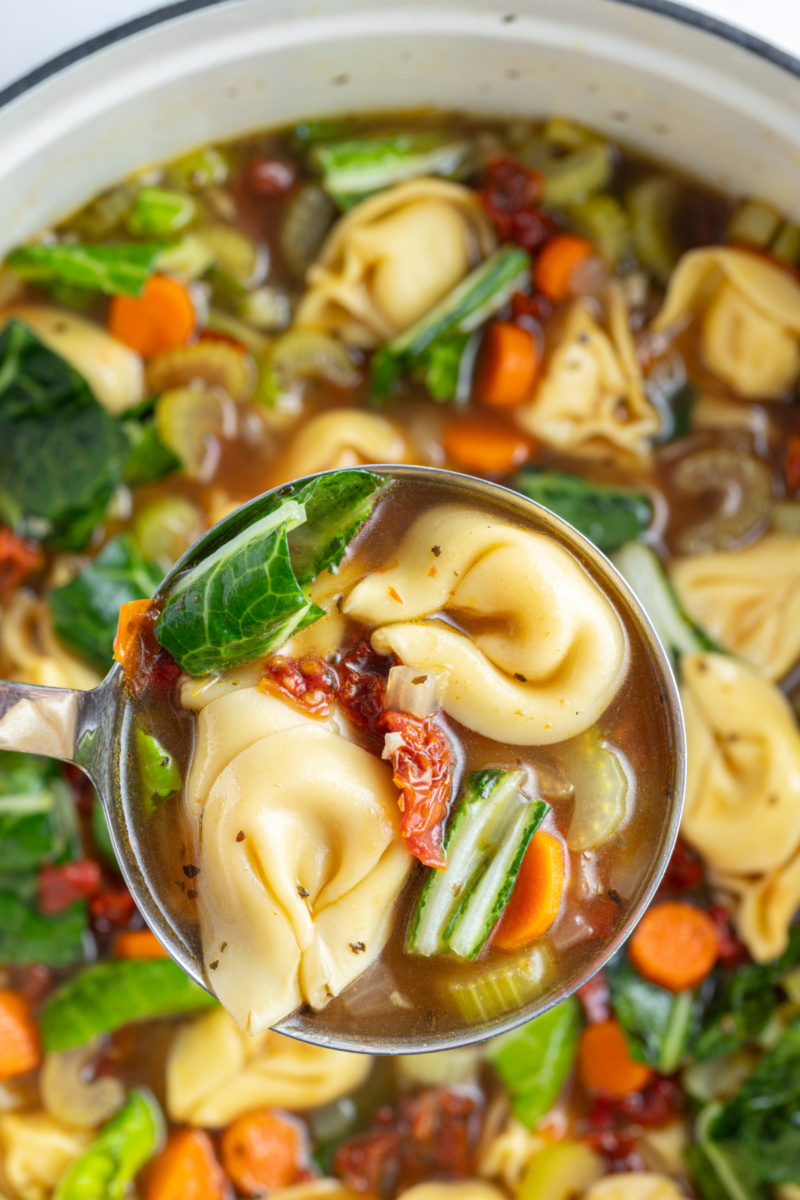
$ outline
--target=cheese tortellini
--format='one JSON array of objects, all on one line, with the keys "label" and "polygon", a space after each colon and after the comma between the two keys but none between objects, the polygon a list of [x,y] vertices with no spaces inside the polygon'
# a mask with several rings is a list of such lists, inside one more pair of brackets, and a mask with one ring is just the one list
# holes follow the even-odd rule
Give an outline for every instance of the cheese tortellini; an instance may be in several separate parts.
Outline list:
[{"label": "cheese tortellini", "polygon": [[608,290],[608,333],[597,321],[587,302],[578,300],[566,315],[558,343],[550,358],[548,367],[530,403],[520,410],[519,419],[525,429],[543,442],[565,451],[592,456],[607,454],[611,445],[641,457],[649,452],[649,440],[660,428],[660,419],[644,392],[624,299],[618,286],[612,283]]},{"label": "cheese tortellini", "polygon": [[419,319],[460,282],[463,277],[494,249],[495,238],[473,191],[458,184],[435,178],[422,178],[394,186],[362,202],[337,222],[307,276],[308,288],[298,308],[294,324],[338,334],[348,344],[369,349],[392,339]]},{"label": "cheese tortellini", "polygon": [[55,634],[47,604],[23,588],[13,595],[0,613],[0,670],[5,679],[43,686],[89,690],[100,684],[100,676],[94,669],[65,649]]},{"label": "cheese tortellini", "polygon": [[715,653],[686,656],[681,661],[683,684],[681,691],[687,734],[687,784],[682,835],[704,857],[713,883],[739,897],[748,896],[736,916],[740,934],[755,958],[763,961],[784,948],[793,909],[784,896],[800,886],[796,868],[780,892],[780,875],[800,849],[800,736],[790,706],[781,693],[742,662]]},{"label": "cheese tortellini", "polygon": [[390,934],[393,904],[413,861],[399,835],[398,795],[388,765],[340,734],[334,725],[309,718],[278,699],[242,683],[237,687],[222,685],[204,692],[187,684],[184,703],[199,710],[195,756],[187,787],[187,811],[197,822],[202,868],[197,878],[198,906],[206,966],[217,996],[242,1028],[258,1034],[305,1003],[320,1009],[375,961]]},{"label": "cheese tortellini", "polygon": [[354,408],[343,408],[321,413],[302,426],[290,443],[280,462],[280,477],[271,482],[271,486],[326,470],[375,463],[397,463],[409,461],[411,457],[406,437],[389,421],[381,415]]},{"label": "cheese tortellini", "polygon": [[661,333],[693,317],[701,317],[700,344],[703,360],[711,372],[745,399],[778,400],[796,381],[800,373],[800,284],[785,270],[761,256],[736,248],[708,247],[686,252],[672,275],[665,302],[652,327]]},{"label": "cheese tortellini", "polygon": [[41,1111],[24,1113],[9,1113],[0,1115],[0,1185],[8,1188],[11,1200],[48,1200],[62,1175],[85,1150],[92,1137],[88,1131],[70,1128]]},{"label": "cheese tortellini", "polygon": [[663,1174],[654,1172],[626,1172],[607,1175],[591,1184],[581,1195],[582,1200],[686,1200],[685,1194],[674,1180]]},{"label": "cheese tortellini", "polygon": [[[420,670],[442,672],[442,709],[468,728],[505,744],[545,745],[577,735],[594,724],[616,694],[627,668],[627,638],[615,610],[575,560],[551,539],[453,504],[431,510],[415,522],[397,552],[397,565],[363,579],[351,590],[342,607],[345,614],[378,626],[371,639],[378,652],[396,654],[404,664]],[[472,638],[441,619],[421,620],[446,609],[461,621],[479,620],[481,630]]]},{"label": "cheese tortellini", "polygon": [[766,679],[779,680],[800,657],[800,536],[772,532],[751,546],[735,552],[717,552],[678,559],[670,567],[671,578],[683,607],[722,647],[748,660]]},{"label": "cheese tortellini", "polygon": [[214,1010],[180,1028],[169,1051],[166,1069],[166,1104],[171,1120],[208,1128],[221,1128],[244,1113],[264,1105],[300,1112],[334,1101],[359,1087],[368,1075],[372,1060],[368,1055],[356,1055],[305,1043],[268,1030],[252,1037],[241,1031],[224,1009]]}]

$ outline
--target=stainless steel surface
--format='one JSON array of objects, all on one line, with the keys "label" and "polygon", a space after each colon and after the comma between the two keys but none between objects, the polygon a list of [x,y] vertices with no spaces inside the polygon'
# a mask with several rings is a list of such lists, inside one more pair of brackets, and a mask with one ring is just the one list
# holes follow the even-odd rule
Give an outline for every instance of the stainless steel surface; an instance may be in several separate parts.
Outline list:
[{"label": "stainless steel surface", "polygon": [[[672,739],[671,775],[664,780],[665,808],[660,845],[626,920],[613,940],[579,974],[564,981],[556,991],[510,1015],[441,1036],[383,1038],[377,1042],[365,1041],[356,1028],[348,1037],[326,1027],[325,1010],[314,1014],[302,1009],[276,1026],[282,1032],[327,1047],[370,1053],[411,1053],[448,1049],[483,1040],[539,1015],[581,986],[624,943],[650,901],[665,870],[678,832],[685,788],[685,733],[678,691],[668,660],[648,619],[633,593],[611,563],[584,537],[553,513],[514,491],[486,481],[437,468],[420,466],[371,466],[370,470],[391,478],[446,484],[461,490],[465,502],[485,500],[503,509],[511,519],[533,518],[599,580],[619,610],[627,614],[660,673]],[[144,918],[175,961],[200,984],[206,986],[201,964],[178,930],[172,929],[163,899],[152,892],[122,810],[125,764],[121,733],[123,675],[116,664],[96,690],[84,693],[0,681],[0,748],[33,751],[76,763],[87,772],[99,793],[122,874]],[[166,595],[173,580],[254,523],[287,484],[247,502],[203,535],[175,565],[162,582],[155,597]]]}]

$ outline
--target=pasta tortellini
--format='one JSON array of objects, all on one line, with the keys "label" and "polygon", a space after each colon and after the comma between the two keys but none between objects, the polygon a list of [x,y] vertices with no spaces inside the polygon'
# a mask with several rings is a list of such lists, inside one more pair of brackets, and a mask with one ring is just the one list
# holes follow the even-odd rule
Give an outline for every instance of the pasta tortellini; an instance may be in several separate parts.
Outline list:
[{"label": "pasta tortellini", "polygon": [[243,1029],[258,1034],[305,1003],[320,1009],[367,968],[382,950],[391,929],[393,903],[413,862],[399,835],[398,797],[388,765],[341,735],[333,725],[315,721],[252,686],[190,695],[189,704],[202,707],[198,721],[195,759],[187,787],[187,809],[197,820],[203,867],[197,881],[199,918],[206,962],[218,998]]},{"label": "pasta tortellini", "polygon": [[588,455],[607,454],[610,445],[640,456],[649,453],[649,440],[660,428],[660,418],[644,393],[624,300],[618,286],[611,285],[608,292],[608,333],[596,320],[586,301],[576,301],[565,318],[559,341],[551,356],[546,372],[529,404],[520,410],[519,420],[525,429],[543,442],[563,450]]},{"label": "pasta tortellini", "polygon": [[170,1119],[207,1128],[221,1128],[245,1112],[265,1105],[300,1112],[331,1102],[361,1086],[369,1072],[372,1059],[305,1043],[268,1030],[251,1037],[241,1031],[223,1008],[208,1013],[179,1029],[170,1049],[166,1069],[166,1103]]},{"label": "pasta tortellini", "polygon": [[750,547],[734,552],[718,552],[693,556],[675,561],[670,568],[671,577],[683,607],[720,645],[746,659],[767,679],[779,680],[800,657],[800,536],[771,532]]},{"label": "pasta tortellini", "polygon": [[785,865],[754,880],[719,872],[710,872],[711,884],[737,900],[737,924],[738,932],[756,961],[766,962],[780,955],[786,948],[789,928],[800,906],[800,849]]},{"label": "pasta tortellini", "polygon": [[[800,738],[790,706],[779,691],[742,662],[716,654],[684,656],[681,663],[683,682],[681,690],[687,733],[687,786],[682,831],[687,841],[701,853],[710,870],[712,880],[735,895],[749,897],[736,914],[739,931],[754,957],[761,960],[783,950],[793,910],[784,898],[793,883],[798,886],[796,873],[783,881],[784,893],[778,885],[779,874],[797,853],[800,846]],[[771,930],[767,939],[758,930]]]},{"label": "pasta tortellini", "polygon": [[13,317],[22,321],[51,349],[64,358],[85,378],[98,401],[111,413],[117,415],[141,402],[145,395],[145,374],[141,357],[108,333],[95,321],[48,306],[24,305],[0,312],[0,327]]},{"label": "pasta tortellini", "polygon": [[272,486],[310,474],[334,468],[343,468],[372,463],[393,463],[409,461],[410,456],[406,438],[385,417],[359,409],[345,408],[319,414],[303,425],[293,439],[281,460],[280,477],[272,482]]},{"label": "pasta tortellini", "polygon": [[582,1194],[582,1200],[686,1200],[685,1195],[674,1179],[656,1172],[628,1172],[608,1175],[592,1183]]},{"label": "pasta tortellini", "polygon": [[336,224],[307,277],[308,288],[297,310],[296,326],[322,329],[336,334],[351,345],[369,349],[392,339],[426,313],[495,247],[494,236],[473,191],[458,184],[435,178],[422,178],[390,188],[356,206]]},{"label": "pasta tortellini", "polygon": [[745,399],[778,400],[800,376],[800,286],[789,273],[765,258],[743,250],[721,247],[707,247],[686,252],[672,275],[665,302],[654,323],[655,332],[665,331],[693,317],[701,317],[700,343],[703,360],[710,371]]},{"label": "pasta tortellini", "polygon": [[47,605],[28,591],[20,590],[13,595],[0,614],[0,664],[4,679],[44,686],[88,690],[100,683],[99,674],[65,649],[55,635]]},{"label": "pasta tortellini", "polygon": [[[459,506],[449,505],[431,510],[416,521],[399,548],[397,565],[359,581],[342,604],[344,613],[379,627],[371,637],[377,651],[396,654],[404,664],[420,670],[442,672],[442,708],[466,727],[500,742],[522,745],[544,745],[577,735],[593,725],[617,692],[627,667],[627,639],[615,610],[573,558],[550,539]],[[472,638],[439,619],[421,620],[446,609],[465,621],[478,619],[484,627]],[[495,622],[494,631],[485,627],[487,620]]]},{"label": "pasta tortellini", "polygon": [[92,1138],[89,1132],[68,1127],[41,1111],[28,1113],[9,1113],[0,1116],[0,1183],[8,1187],[12,1200],[48,1200],[60,1178],[86,1148]]}]

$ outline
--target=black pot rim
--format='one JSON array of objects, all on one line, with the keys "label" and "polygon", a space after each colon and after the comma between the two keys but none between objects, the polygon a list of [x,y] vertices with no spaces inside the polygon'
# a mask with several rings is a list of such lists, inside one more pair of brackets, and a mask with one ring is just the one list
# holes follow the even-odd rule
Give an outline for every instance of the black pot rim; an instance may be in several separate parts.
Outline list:
[{"label": "black pot rim", "polygon": [[[232,0],[176,0],[171,3],[105,31],[74,46],[47,61],[0,90],[0,110],[62,71],[106,48],[142,32],[194,12],[236,1]],[[699,12],[673,0],[607,0],[611,2],[648,11],[710,34],[749,52],[800,79],[800,59],[757,36],[710,15]],[[508,9],[513,12],[513,0]]]}]

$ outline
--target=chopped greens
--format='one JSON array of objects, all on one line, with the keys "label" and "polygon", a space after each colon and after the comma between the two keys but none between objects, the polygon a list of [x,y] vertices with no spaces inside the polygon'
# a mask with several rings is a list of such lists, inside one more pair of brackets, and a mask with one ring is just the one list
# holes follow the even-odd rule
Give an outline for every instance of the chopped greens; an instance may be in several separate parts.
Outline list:
[{"label": "chopped greens", "polygon": [[131,960],[108,961],[91,965],[59,987],[46,1001],[41,1018],[41,1033],[44,1052],[50,1053],[85,1044],[100,1034],[111,1032],[128,1024],[156,1017],[174,1016],[214,1007],[218,1001],[188,977],[171,959]]},{"label": "chopped greens", "polygon": [[123,534],[111,539],[77,576],[64,585],[51,591],[48,596],[48,603],[56,632],[64,644],[104,674],[111,667],[114,639],[117,628],[120,607],[128,602],[153,596],[163,574],[157,566],[145,560],[130,535]]},{"label": "chopped greens", "polygon": [[39,963],[54,967],[67,967],[83,961],[85,957],[84,936],[88,928],[88,913],[85,901],[77,900],[59,913],[45,916],[39,911],[36,875],[32,873],[0,875],[0,961],[26,964]]},{"label": "chopped greens", "polygon": [[642,978],[635,970],[625,955],[621,955],[608,966],[607,972],[613,1010],[625,1033],[632,1056],[655,1067],[661,1074],[671,1074],[676,1071],[686,1053],[698,1022],[700,1005],[697,995],[691,991],[672,993]]},{"label": "chopped greens", "polygon": [[454,137],[443,131],[430,130],[357,136],[336,141],[318,140],[312,145],[309,156],[310,164],[322,175],[322,185],[342,209],[348,208],[370,194],[411,179],[423,176],[437,175],[452,178],[457,176],[469,158],[471,145],[466,139]]},{"label": "chopped greens", "polygon": [[264,515],[179,578],[171,591],[154,629],[158,640],[188,674],[200,675],[253,661],[323,615],[323,610],[308,600],[307,589],[320,571],[339,564],[347,545],[363,523],[386,481],[369,471],[355,470],[334,473],[319,481],[284,489]]},{"label": "chopped greens", "polygon": [[581,1008],[574,996],[555,1006],[541,1016],[491,1042],[487,1053],[487,1057],[510,1095],[512,1113],[532,1130],[554,1104],[575,1062],[581,1025]]},{"label": "chopped greens", "polygon": [[132,488],[154,482],[180,469],[181,461],[163,442],[159,436],[155,417],[156,397],[150,397],[135,407],[126,411],[121,418],[122,427],[130,445],[124,469],[123,482]]},{"label": "chopped greens", "polygon": [[523,494],[552,511],[572,525],[605,553],[613,551],[628,541],[635,539],[649,527],[653,513],[652,502],[644,492],[628,488],[597,483],[567,472],[534,467],[527,467],[514,478],[514,487]]},{"label": "chopped greens", "polygon": [[11,319],[0,334],[0,519],[11,525],[17,533],[64,549],[81,550],[104,512],[124,468],[129,446],[120,423],[97,402],[84,378],[62,358],[49,349],[21,321]]},{"label": "chopped greens", "polygon": [[141,785],[141,799],[147,811],[152,812],[165,800],[178,792],[181,786],[181,776],[173,756],[159,740],[139,726],[136,730],[136,745]]},{"label": "chopped greens", "polygon": [[194,199],[185,193],[154,187],[141,187],[137,193],[132,210],[127,219],[127,228],[134,236],[145,237],[167,238],[177,233],[189,225],[196,215],[197,205]]},{"label": "chopped greens", "polygon": [[159,1148],[164,1138],[164,1118],[158,1105],[150,1093],[139,1089],[129,1092],[125,1104],[105,1125],[84,1153],[69,1167],[61,1178],[54,1193],[54,1200],[119,1200],[128,1195],[135,1176]]},{"label": "chopped greens", "polygon": [[49,284],[58,283],[111,295],[118,294],[139,295],[151,273],[156,269],[159,256],[165,248],[161,243],[137,243],[104,244],[64,243],[36,244],[19,248],[8,257],[7,262],[21,277],[35,283]]},{"label": "chopped greens", "polygon": [[[434,346],[451,343],[455,337],[475,331],[506,304],[514,293],[529,286],[531,259],[526,252],[513,245],[504,245],[475,269],[432,309],[408,329],[381,348],[373,357],[371,368],[372,395],[376,399],[385,399],[404,373],[426,372],[430,370]],[[454,392],[447,399],[457,398],[450,366],[447,390]],[[452,347],[446,352],[452,355]]]}]

